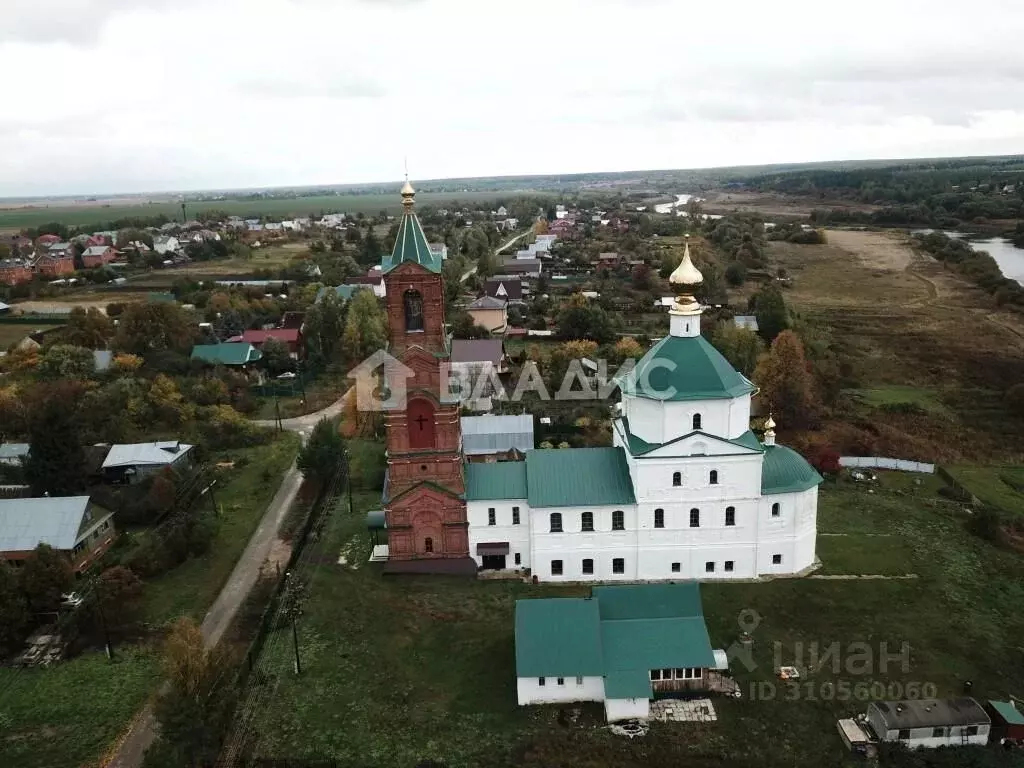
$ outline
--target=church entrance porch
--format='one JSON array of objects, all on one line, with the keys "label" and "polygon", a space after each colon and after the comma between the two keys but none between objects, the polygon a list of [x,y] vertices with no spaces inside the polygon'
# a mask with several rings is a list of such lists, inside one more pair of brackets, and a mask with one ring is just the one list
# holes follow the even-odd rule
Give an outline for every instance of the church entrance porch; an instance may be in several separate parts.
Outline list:
[{"label": "church entrance porch", "polygon": [[504,570],[506,566],[506,555],[484,555],[482,558],[482,570]]},{"label": "church entrance porch", "polygon": [[476,547],[476,554],[481,557],[481,570],[504,570],[506,567],[506,561],[510,548],[508,542],[494,542],[490,543],[479,543]]}]

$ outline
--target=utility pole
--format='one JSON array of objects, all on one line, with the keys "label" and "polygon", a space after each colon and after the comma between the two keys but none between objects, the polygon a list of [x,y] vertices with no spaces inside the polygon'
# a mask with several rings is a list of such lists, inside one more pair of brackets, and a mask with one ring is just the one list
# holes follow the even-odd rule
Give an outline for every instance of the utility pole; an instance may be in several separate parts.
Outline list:
[{"label": "utility pole", "polygon": [[352,487],[352,477],[350,455],[349,449],[347,447],[344,449],[345,457],[346,483],[347,487],[348,505],[349,516],[353,514]]},{"label": "utility pole", "polygon": [[301,666],[298,643],[296,622],[294,610],[292,611],[292,629],[294,653],[294,666],[296,675],[301,675]]},{"label": "utility pole", "polygon": [[276,384],[274,384],[274,397],[275,401],[276,423],[277,431],[282,432],[283,428],[282,420],[280,411],[279,398],[276,387]]}]

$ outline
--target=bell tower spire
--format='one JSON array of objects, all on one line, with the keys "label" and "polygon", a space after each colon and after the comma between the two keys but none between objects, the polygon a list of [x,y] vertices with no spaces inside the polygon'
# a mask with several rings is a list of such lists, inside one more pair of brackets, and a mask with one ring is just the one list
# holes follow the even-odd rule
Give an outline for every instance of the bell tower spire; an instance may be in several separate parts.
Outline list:
[{"label": "bell tower spire", "polygon": [[693,296],[696,289],[703,281],[703,276],[693,263],[690,255],[689,238],[688,233],[685,237],[684,255],[679,265],[669,277],[669,282],[678,292],[670,312],[670,335],[680,337],[696,337],[700,335],[700,316],[703,309]]}]

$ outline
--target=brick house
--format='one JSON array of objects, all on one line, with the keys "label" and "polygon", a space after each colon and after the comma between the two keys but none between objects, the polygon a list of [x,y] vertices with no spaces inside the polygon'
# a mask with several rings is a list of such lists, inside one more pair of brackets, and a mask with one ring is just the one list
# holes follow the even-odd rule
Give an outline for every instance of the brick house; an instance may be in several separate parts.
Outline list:
[{"label": "brick house", "polygon": [[0,261],[0,284],[15,285],[22,283],[31,281],[32,277],[32,271],[28,265],[20,261],[12,260]]},{"label": "brick house", "polygon": [[65,275],[73,274],[75,270],[73,255],[57,255],[48,253],[41,256],[35,261],[34,266],[36,273],[46,278],[56,278]]},{"label": "brick house", "polygon": [[117,253],[114,248],[104,245],[91,245],[85,249],[82,255],[82,261],[84,268],[89,269],[99,268],[114,261],[117,257]]}]

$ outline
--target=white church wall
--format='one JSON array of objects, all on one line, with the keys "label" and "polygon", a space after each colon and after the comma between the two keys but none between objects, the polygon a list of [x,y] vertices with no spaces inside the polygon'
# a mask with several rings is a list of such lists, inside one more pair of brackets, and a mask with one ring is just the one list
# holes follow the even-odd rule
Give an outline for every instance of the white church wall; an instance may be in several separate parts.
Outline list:
[{"label": "white church wall", "polygon": [[605,699],[606,721],[611,722],[634,719],[647,719],[649,715],[649,700],[645,698],[630,698],[626,699]]},{"label": "white church wall", "polygon": [[[700,431],[729,438],[737,437],[750,427],[746,426],[736,432],[736,425],[731,425],[731,400],[670,401],[666,402],[637,397],[624,396],[623,401],[623,411],[629,420],[630,432],[648,442],[658,444],[670,441],[694,431],[694,416],[700,414]],[[747,401],[746,410],[749,419],[749,396],[744,396]],[[743,412],[741,408],[737,415]]]},{"label": "white church wall", "polygon": [[[477,545],[483,543],[509,542],[509,553],[506,558],[506,568],[531,567],[530,525],[531,521],[529,505],[525,499],[519,500],[503,500],[471,501],[467,502],[468,533],[470,554],[480,567],[483,563],[482,556],[477,554]],[[489,511],[492,507],[495,511],[496,526],[489,525]],[[513,524],[513,507],[519,507],[519,524]],[[514,563],[517,552],[520,556],[520,564]]]},{"label": "white church wall", "polygon": [[532,677],[517,677],[518,705],[561,703],[588,701],[604,701],[604,682],[602,676],[593,677],[545,677],[543,686],[539,683],[542,678]]},{"label": "white church wall", "polygon": [[[532,573],[540,581],[628,581],[636,579],[636,509],[634,505],[619,506],[544,508],[532,510]],[[582,515],[585,511],[593,513],[594,531],[582,531]],[[563,532],[551,532],[550,518],[553,513],[561,514]],[[624,531],[612,531],[614,511],[623,512]],[[584,559],[593,560],[593,574],[584,573]],[[553,561],[560,561],[562,574],[554,573]],[[616,572],[615,559],[622,559],[622,572]]]},{"label": "white church wall", "polygon": [[[759,453],[725,456],[704,455],[675,457],[643,457],[629,460],[635,462],[634,485],[638,503],[650,502],[661,507],[661,503],[719,501],[733,498],[752,498],[760,495],[763,456]],[[721,450],[740,450],[708,440],[705,448],[710,452]],[[672,484],[675,472],[680,472],[682,485],[677,487]],[[717,472],[717,484],[711,484],[711,471]],[[689,441],[680,450],[692,449]],[[673,446],[661,450],[669,451]]]},{"label": "white church wall", "polygon": [[[664,580],[698,580],[702,581],[753,578],[757,575],[756,557],[757,545],[752,542],[739,542],[731,544],[711,545],[695,545],[653,546],[641,547],[638,562],[638,578],[645,581]],[[709,563],[712,570],[708,571]]]}]

